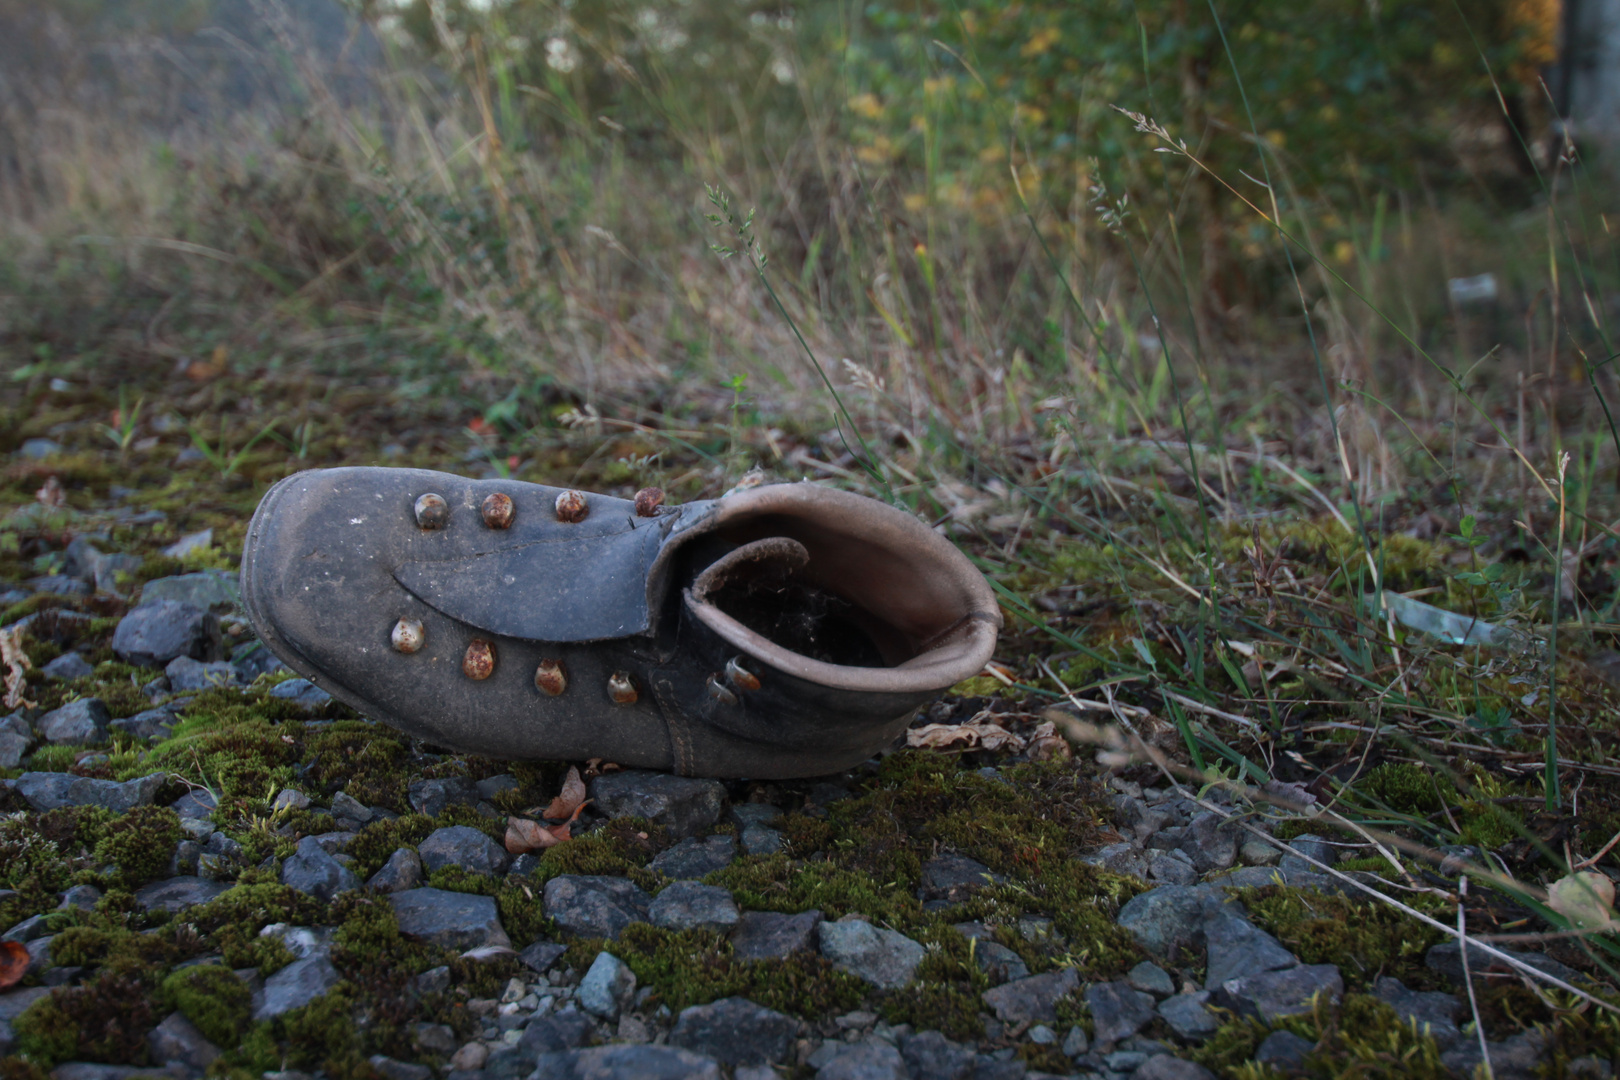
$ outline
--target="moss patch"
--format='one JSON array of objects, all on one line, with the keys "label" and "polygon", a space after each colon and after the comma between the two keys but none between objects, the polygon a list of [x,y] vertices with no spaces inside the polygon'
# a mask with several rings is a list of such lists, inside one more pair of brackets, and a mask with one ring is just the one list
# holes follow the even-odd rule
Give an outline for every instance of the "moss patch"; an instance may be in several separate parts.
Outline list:
[{"label": "moss patch", "polygon": [[[1306,964],[1337,963],[1349,989],[1365,989],[1381,974],[1399,978],[1409,986],[1421,989],[1447,989],[1441,979],[1423,963],[1426,951],[1445,935],[1382,904],[1357,902],[1346,898],[1274,885],[1237,891],[1255,923],[1275,936]],[[1444,902],[1436,897],[1413,895],[1406,901],[1439,918],[1446,918]]]},{"label": "moss patch", "polygon": [[251,991],[229,968],[215,964],[201,964],[174,972],[163,981],[163,991],[207,1039],[222,1047],[234,1047],[250,1025]]}]

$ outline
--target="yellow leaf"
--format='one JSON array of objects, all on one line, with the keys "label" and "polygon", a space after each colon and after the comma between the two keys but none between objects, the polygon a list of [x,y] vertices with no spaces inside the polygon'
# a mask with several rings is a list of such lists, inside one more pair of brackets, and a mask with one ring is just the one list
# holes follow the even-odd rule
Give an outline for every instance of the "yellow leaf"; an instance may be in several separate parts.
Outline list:
[{"label": "yellow leaf", "polygon": [[1612,928],[1614,916],[1612,908],[1615,895],[1615,885],[1603,874],[1591,871],[1583,871],[1565,877],[1554,883],[1549,890],[1548,903],[1551,908],[1568,919],[1573,926],[1582,929]]}]

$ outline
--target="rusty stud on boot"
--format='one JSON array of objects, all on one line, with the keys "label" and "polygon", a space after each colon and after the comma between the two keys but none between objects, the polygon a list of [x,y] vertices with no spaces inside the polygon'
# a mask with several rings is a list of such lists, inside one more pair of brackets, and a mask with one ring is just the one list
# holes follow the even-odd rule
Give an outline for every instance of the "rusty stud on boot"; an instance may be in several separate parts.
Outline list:
[{"label": "rusty stud on boot", "polygon": [[463,674],[474,680],[485,680],[493,674],[496,661],[494,645],[485,639],[475,638],[469,644],[464,655],[462,666]]},{"label": "rusty stud on boot", "polygon": [[489,529],[504,530],[511,525],[515,512],[512,498],[502,493],[492,493],[483,502],[481,512],[484,523]]},{"label": "rusty stud on boot", "polygon": [[534,681],[537,689],[550,696],[559,696],[567,689],[567,677],[562,661],[554,659],[542,659],[537,668]]},{"label": "rusty stud on boot", "polygon": [[422,621],[401,617],[391,631],[391,643],[396,650],[405,654],[413,654],[419,651],[425,642],[425,631]]},{"label": "rusty stud on boot", "polygon": [[585,495],[581,492],[574,490],[562,492],[557,498],[555,504],[555,512],[558,520],[565,523],[578,523],[583,521],[589,513],[589,507]]},{"label": "rusty stud on boot", "polygon": [[727,662],[725,672],[727,678],[733,686],[742,691],[754,691],[759,689],[761,685],[759,678],[741,665],[740,658],[734,658]]},{"label": "rusty stud on boot", "polygon": [[734,706],[738,703],[737,695],[722,683],[718,675],[711,674],[707,681],[707,690],[710,697],[722,704]]},{"label": "rusty stud on boot", "polygon": [[608,681],[608,690],[611,700],[615,703],[621,705],[629,705],[635,703],[639,696],[635,681],[628,672],[619,671],[612,674]]},{"label": "rusty stud on boot", "polygon": [[446,499],[435,493],[428,493],[419,497],[414,503],[414,514],[419,527],[425,530],[441,529],[448,523],[449,509]]},{"label": "rusty stud on boot", "polygon": [[634,497],[634,508],[638,517],[656,517],[659,513],[665,499],[665,494],[662,489],[655,487],[649,487],[638,491]]}]

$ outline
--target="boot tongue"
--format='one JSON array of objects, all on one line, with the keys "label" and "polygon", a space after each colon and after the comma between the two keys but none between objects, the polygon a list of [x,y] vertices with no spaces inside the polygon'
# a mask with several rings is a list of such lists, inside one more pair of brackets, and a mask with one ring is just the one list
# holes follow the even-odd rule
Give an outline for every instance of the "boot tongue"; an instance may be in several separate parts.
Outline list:
[{"label": "boot tongue", "polygon": [[712,594],[728,587],[760,585],[780,586],[795,572],[809,563],[809,551],[798,541],[784,537],[771,537],[750,542],[729,552],[706,568],[692,584],[692,596],[701,603]]}]

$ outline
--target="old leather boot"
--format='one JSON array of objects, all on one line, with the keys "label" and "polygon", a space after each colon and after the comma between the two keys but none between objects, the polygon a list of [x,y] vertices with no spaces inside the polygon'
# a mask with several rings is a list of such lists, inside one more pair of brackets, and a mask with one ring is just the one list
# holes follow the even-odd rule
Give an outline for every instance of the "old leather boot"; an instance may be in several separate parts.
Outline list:
[{"label": "old leather boot", "polygon": [[754,487],[714,500],[668,508],[654,489],[633,501],[507,480],[473,480],[433,471],[356,467],[303,472],[269,490],[252,519],[242,559],[241,592],[255,631],[284,662],[363,714],[439,745],[501,758],[607,759],[620,764],[715,777],[791,778],[837,772],[892,744],[918,706],[983,668],[1002,619],[987,581],[952,544],[913,517],[874,500],[808,483]]}]

